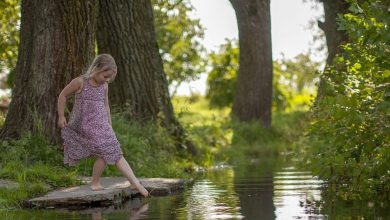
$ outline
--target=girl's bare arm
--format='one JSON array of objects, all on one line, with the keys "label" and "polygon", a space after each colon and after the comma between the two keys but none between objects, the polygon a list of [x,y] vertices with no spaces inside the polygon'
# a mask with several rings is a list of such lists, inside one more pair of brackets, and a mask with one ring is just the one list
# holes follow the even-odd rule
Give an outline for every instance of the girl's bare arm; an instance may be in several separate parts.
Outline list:
[{"label": "girl's bare arm", "polygon": [[110,110],[108,96],[108,83],[106,83],[104,84],[105,92],[105,101],[104,99],[105,107],[107,112],[108,118],[109,123],[112,125]]},{"label": "girl's bare arm", "polygon": [[78,77],[74,79],[60,92],[58,99],[58,114],[59,118],[64,117],[64,111],[67,97],[78,91],[82,87],[83,81],[81,77]]}]

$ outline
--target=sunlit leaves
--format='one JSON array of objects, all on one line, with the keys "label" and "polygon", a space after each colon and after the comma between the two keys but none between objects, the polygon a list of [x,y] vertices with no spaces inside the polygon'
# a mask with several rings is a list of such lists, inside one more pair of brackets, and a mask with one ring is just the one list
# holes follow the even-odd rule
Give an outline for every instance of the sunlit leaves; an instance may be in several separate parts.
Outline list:
[{"label": "sunlit leaves", "polygon": [[[315,81],[318,74],[317,71],[320,65],[319,63],[313,62],[308,54],[301,54],[292,59],[284,59],[273,62],[273,110],[283,111],[291,109],[304,108],[308,107],[310,103],[310,93],[314,94]],[[239,51],[237,42],[233,40],[228,40],[220,46],[219,52],[214,52],[209,55],[209,60],[211,68],[207,80],[207,97],[210,101],[211,107],[228,107],[232,105],[235,89],[238,70],[238,63]]]},{"label": "sunlit leaves", "polygon": [[390,145],[390,120],[389,116],[390,102],[390,64],[389,60],[390,54],[389,34],[388,25],[390,18],[388,11],[389,5],[385,1],[373,0],[365,1],[359,4],[355,0],[351,0],[351,13],[339,16],[339,28],[347,32],[351,42],[342,46],[343,52],[336,60],[334,66],[327,69],[324,73],[324,77],[331,91],[321,100],[317,103],[312,113],[313,117],[309,133],[310,137],[311,152],[309,156],[310,162],[317,173],[332,183],[338,184],[340,192],[344,198],[359,198],[377,196],[389,199],[390,171],[389,149]]},{"label": "sunlit leaves", "polygon": [[[164,69],[168,76],[169,83],[175,82],[178,84],[186,80],[195,79],[199,73],[204,72],[205,61],[202,54],[204,49],[200,41],[203,36],[204,31],[198,19],[190,17],[189,14],[193,9],[193,7],[188,0],[152,0],[153,4],[155,24],[160,52],[164,61]],[[0,73],[7,75],[15,69],[17,57],[17,50],[19,42],[20,6],[20,0],[2,0],[0,3]],[[12,74],[8,76],[8,84],[12,87]]]},{"label": "sunlit leaves", "polygon": [[175,84],[176,88],[182,82],[195,79],[203,72],[206,65],[204,55],[205,50],[200,40],[203,38],[204,33],[204,29],[201,25],[199,20],[190,16],[191,11],[195,9],[188,0],[153,0],[153,5],[155,21],[155,26],[157,34],[157,39],[161,55],[164,62],[164,70],[168,77],[168,82],[170,85]]},{"label": "sunlit leaves", "polygon": [[220,46],[219,52],[212,52],[209,56],[209,61],[211,66],[211,70],[209,73],[207,81],[207,92],[206,96],[210,99],[210,105],[213,107],[223,107],[232,105],[236,84],[237,74],[239,63],[238,59],[239,55],[238,42],[230,40],[226,40],[225,44]]},{"label": "sunlit leaves", "polygon": [[[17,47],[19,43],[19,37],[20,15],[20,0],[2,0],[0,3],[0,73],[2,76],[2,82],[5,78],[5,75],[13,71],[15,67],[17,58]],[[0,87],[4,89],[6,86],[2,83]],[[12,81],[9,81],[8,85],[12,86]]]}]

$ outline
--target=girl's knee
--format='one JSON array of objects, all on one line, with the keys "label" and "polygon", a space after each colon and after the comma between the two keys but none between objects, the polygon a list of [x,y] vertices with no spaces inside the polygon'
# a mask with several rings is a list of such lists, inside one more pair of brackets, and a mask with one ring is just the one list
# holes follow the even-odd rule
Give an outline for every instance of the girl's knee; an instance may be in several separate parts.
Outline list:
[{"label": "girl's knee", "polygon": [[103,157],[98,157],[96,161],[98,161],[105,164],[106,166],[107,162]]}]

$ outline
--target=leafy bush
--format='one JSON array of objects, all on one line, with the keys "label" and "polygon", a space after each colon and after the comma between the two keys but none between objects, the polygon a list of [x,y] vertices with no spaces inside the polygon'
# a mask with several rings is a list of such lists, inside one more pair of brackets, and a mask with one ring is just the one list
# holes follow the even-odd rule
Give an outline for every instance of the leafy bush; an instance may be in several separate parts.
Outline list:
[{"label": "leafy bush", "polygon": [[[311,103],[311,95],[314,95],[314,84],[318,75],[317,71],[320,65],[317,62],[311,61],[309,54],[301,54],[292,59],[285,59],[274,61],[273,66],[273,109],[277,111],[307,110]],[[211,68],[207,81],[207,93],[206,97],[210,100],[210,106],[216,108],[231,107],[233,102],[239,65],[239,49],[236,41],[226,39],[226,43],[220,46],[220,51],[211,53],[209,56]]]},{"label": "leafy bush", "polygon": [[390,43],[390,38],[388,26],[390,15],[387,10],[388,6],[384,1],[369,0],[359,5],[356,1],[351,1],[351,13],[339,16],[339,27],[348,33],[351,42],[343,45],[343,52],[337,59],[334,66],[330,67],[324,72],[323,77],[327,85],[327,93],[320,99],[313,109],[312,114],[312,124],[309,131],[309,152],[307,161],[316,173],[336,186],[341,196],[354,199],[375,196],[390,198],[390,131],[389,127],[390,99]]},{"label": "leafy bush", "polygon": [[237,42],[230,40],[226,40],[225,44],[220,46],[219,52],[213,52],[209,54],[211,69],[208,75],[207,82],[207,93],[206,97],[210,100],[210,106],[219,108],[228,107],[232,105],[237,78],[239,51]]}]

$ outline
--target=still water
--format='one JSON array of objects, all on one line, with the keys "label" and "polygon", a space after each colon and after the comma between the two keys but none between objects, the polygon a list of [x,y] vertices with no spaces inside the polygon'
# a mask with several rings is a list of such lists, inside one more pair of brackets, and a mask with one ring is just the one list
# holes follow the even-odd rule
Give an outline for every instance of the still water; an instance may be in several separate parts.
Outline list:
[{"label": "still water", "polygon": [[154,197],[146,199],[136,199],[128,202],[120,207],[98,208],[75,211],[67,210],[40,210],[10,211],[1,213],[1,219],[129,219],[268,219],[376,219],[390,219],[390,214],[388,202],[348,202],[337,200],[335,196],[322,194],[322,188],[327,185],[307,171],[295,167],[292,162],[281,157],[265,157],[261,159],[250,159],[235,166],[218,166],[210,172],[204,173],[185,192],[165,197]]}]

